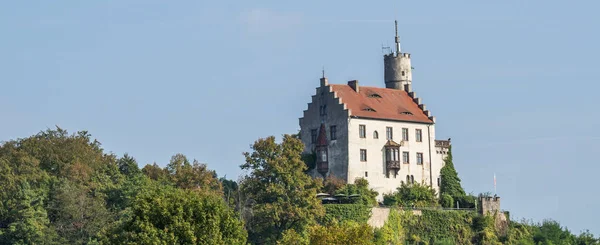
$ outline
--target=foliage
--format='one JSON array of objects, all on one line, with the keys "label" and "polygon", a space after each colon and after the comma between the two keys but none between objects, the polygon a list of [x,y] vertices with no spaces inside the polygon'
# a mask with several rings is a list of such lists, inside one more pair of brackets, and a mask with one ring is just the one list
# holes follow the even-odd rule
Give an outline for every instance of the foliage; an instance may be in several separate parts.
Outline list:
[{"label": "foliage", "polygon": [[452,152],[452,147],[450,146],[447,157],[446,157],[444,165],[440,172],[441,177],[440,190],[440,195],[448,194],[456,200],[457,198],[465,195],[465,191],[463,189],[461,185],[461,181],[455,168],[453,163]]},{"label": "foliage", "polygon": [[308,228],[311,245],[347,244],[354,244],[358,245],[365,244],[372,244],[374,239],[373,228],[366,224],[361,224],[350,221],[340,223],[334,223],[328,226],[315,225]]},{"label": "foliage", "polygon": [[453,207],[454,203],[454,199],[448,194],[442,194],[440,200],[440,205],[445,208],[449,208]]},{"label": "foliage", "polygon": [[336,191],[336,194],[344,194],[347,198],[351,195],[359,195],[359,197],[355,199],[351,198],[350,199],[352,203],[373,206],[377,204],[376,198],[379,193],[369,188],[369,184],[367,180],[363,178],[359,178],[355,180],[354,184],[346,184]]},{"label": "foliage", "polygon": [[459,205],[458,207],[461,208],[471,208],[471,209],[476,207],[477,199],[478,198],[472,195],[464,195],[460,196],[453,197],[454,199],[453,198],[454,201],[453,203],[455,206],[457,201]]},{"label": "foliage", "polygon": [[294,229],[290,229],[285,231],[282,235],[282,238],[278,241],[277,242],[278,245],[306,245],[310,244],[310,242],[307,236],[308,235],[297,233]]},{"label": "foliage", "polygon": [[332,195],[336,193],[336,191],[337,191],[346,185],[345,181],[332,175],[328,175],[330,176],[327,176],[323,183],[323,185],[322,192],[327,193]]},{"label": "foliage", "polygon": [[252,209],[253,213],[248,222],[249,226],[249,237],[253,243],[273,243],[281,238],[282,233],[290,228],[302,233],[306,227],[315,222],[315,219],[323,215],[325,211],[316,196],[317,192],[320,188],[320,183],[314,180],[303,172],[306,168],[300,157],[304,147],[300,140],[289,135],[284,135],[282,143],[276,144],[274,136],[257,140],[252,147],[253,151],[244,153],[247,162],[241,166],[242,169],[251,170],[250,174],[243,182],[239,189],[250,199],[254,202]]},{"label": "foliage", "polygon": [[[141,172],[134,158],[128,155],[118,158],[114,155],[104,153],[100,143],[92,138],[88,132],[82,131],[72,134],[60,128],[46,130],[27,138],[6,141],[0,145],[0,234],[0,244],[98,244],[98,239],[112,243],[123,243],[135,236],[151,238],[163,233],[170,239],[183,240],[196,235],[188,231],[196,229],[202,232],[199,239],[219,242],[218,237],[226,244],[245,243],[246,235],[241,221],[235,219],[236,215],[223,203],[222,196],[215,192],[208,194],[191,193],[182,189],[188,184],[194,189],[215,189],[214,172],[206,170],[205,166],[181,164],[175,172],[176,179],[157,165],[149,165]],[[123,229],[123,233],[115,227],[123,228],[128,222],[134,222],[136,218],[151,213],[153,219],[136,220],[144,223],[144,229],[158,233],[140,233],[136,235]],[[182,217],[192,216],[193,220],[177,219],[179,230],[151,230],[156,225],[161,226],[174,217],[172,213],[187,211]],[[173,208],[171,213],[159,212],[161,202],[168,202],[169,195],[175,195],[180,199],[170,201]],[[140,199],[157,189],[167,188],[169,194],[156,195],[153,203],[148,199]],[[106,234],[117,236],[122,235],[123,240],[111,240]],[[204,220],[216,221],[205,226],[197,226]],[[148,178],[144,174],[161,181],[154,181]],[[182,188],[174,187],[177,182]],[[105,233],[110,230],[114,233]]]},{"label": "foliage", "polygon": [[217,179],[216,172],[208,170],[206,164],[201,164],[195,160],[191,164],[184,154],[175,154],[171,159],[169,163],[165,168],[166,171],[171,182],[180,188],[201,191],[210,191],[221,192],[222,190],[220,183]]},{"label": "foliage", "polygon": [[536,244],[551,244],[555,245],[572,244],[575,242],[575,237],[565,228],[564,230],[559,223],[553,220],[544,220],[541,225],[537,227],[533,236],[533,239]]},{"label": "foliage", "polygon": [[401,213],[402,226],[404,227],[405,233],[408,241],[413,242],[425,242],[432,243],[436,241],[452,239],[458,244],[472,244],[471,240],[474,235],[472,224],[473,224],[473,218],[479,215],[473,212],[439,210],[422,210],[421,216],[412,214],[409,210]]},{"label": "foliage", "polygon": [[321,219],[320,223],[324,224],[329,223],[335,220],[341,222],[348,221],[352,221],[363,224],[367,222],[371,215],[371,207],[365,205],[359,204],[325,204],[325,216]]},{"label": "foliage", "polygon": [[594,237],[593,234],[590,233],[589,230],[585,230],[579,234],[575,240],[575,244],[578,245],[596,245],[600,244],[600,239]]},{"label": "foliage", "polygon": [[375,234],[375,244],[382,245],[401,245],[405,243],[405,233],[402,224],[401,216],[398,210],[392,209],[389,214],[388,219],[382,228],[377,230]]},{"label": "foliage", "polygon": [[104,207],[105,201],[102,197],[95,196],[84,186],[76,184],[63,178],[52,191],[52,195],[47,208],[49,217],[54,228],[60,237],[66,239],[72,244],[84,244],[88,241],[90,237],[94,237],[99,231],[113,220],[112,214]]},{"label": "foliage", "polygon": [[309,153],[301,153],[301,158],[304,163],[306,166],[305,172],[308,172],[316,168],[316,153],[313,151]]},{"label": "foliage", "polygon": [[137,196],[130,211],[119,224],[103,233],[101,243],[112,244],[118,243],[139,244],[246,244],[246,235],[242,222],[236,218],[235,214],[229,209],[220,196],[210,193],[201,193],[194,191],[175,188],[169,186],[152,184]]},{"label": "foliage", "polygon": [[434,189],[427,185],[422,185],[417,183],[413,184],[406,184],[402,183],[401,187],[398,187],[396,192],[388,195],[384,195],[384,205],[389,206],[416,207],[430,207],[437,206],[437,195]]}]

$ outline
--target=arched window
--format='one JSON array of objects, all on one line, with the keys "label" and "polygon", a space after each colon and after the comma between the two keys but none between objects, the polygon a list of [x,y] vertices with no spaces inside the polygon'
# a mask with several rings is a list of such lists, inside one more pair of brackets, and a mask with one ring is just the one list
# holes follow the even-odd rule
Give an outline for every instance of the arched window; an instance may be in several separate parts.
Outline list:
[{"label": "arched window", "polygon": [[376,131],[374,131],[373,136],[374,139],[378,139],[378,132]]},{"label": "arched window", "polygon": [[403,71],[401,72],[402,76],[405,76],[405,71]]},{"label": "arched window", "polygon": [[411,184],[414,184],[414,176],[412,175],[410,176],[411,180]]},{"label": "arched window", "polygon": [[411,180],[409,175],[407,175],[406,178],[406,183],[408,184],[412,183],[409,181]]}]

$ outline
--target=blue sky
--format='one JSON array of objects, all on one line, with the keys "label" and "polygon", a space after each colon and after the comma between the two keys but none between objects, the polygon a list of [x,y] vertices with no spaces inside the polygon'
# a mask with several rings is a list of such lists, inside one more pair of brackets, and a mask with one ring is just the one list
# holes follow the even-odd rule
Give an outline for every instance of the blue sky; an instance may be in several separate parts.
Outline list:
[{"label": "blue sky", "polygon": [[164,166],[173,154],[181,153],[205,163],[220,174],[234,179],[241,173],[242,155],[257,138],[298,132],[298,120],[315,90],[323,66],[331,84],[356,79],[365,86],[383,86],[383,62],[381,46],[393,44],[393,20],[398,18],[403,50],[412,54],[413,88],[437,118],[437,137],[442,140],[452,136],[455,164],[467,191],[475,193],[493,191],[493,174],[496,172],[503,209],[510,210],[513,217],[534,219],[554,218],[578,234],[584,228],[600,235],[600,201],[596,181],[600,168],[597,154],[600,143],[598,103],[600,42],[598,28],[600,3],[595,1],[444,1],[382,1],[375,3],[364,1],[183,1],[146,1],[40,1],[36,2],[4,1],[0,5],[0,141],[26,136],[57,125],[70,131],[87,130],[102,143],[106,150],[121,155],[126,152],[136,157],[141,166],[154,162]]}]

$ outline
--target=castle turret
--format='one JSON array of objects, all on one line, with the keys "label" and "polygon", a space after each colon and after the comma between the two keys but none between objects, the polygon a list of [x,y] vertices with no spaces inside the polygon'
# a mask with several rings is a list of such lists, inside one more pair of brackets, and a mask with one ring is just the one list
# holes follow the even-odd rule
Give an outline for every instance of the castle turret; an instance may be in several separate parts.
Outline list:
[{"label": "castle turret", "polygon": [[408,92],[412,91],[411,85],[412,77],[410,54],[401,52],[400,44],[400,40],[398,34],[397,20],[395,23],[395,28],[396,32],[395,41],[395,51],[392,51],[390,54],[384,55],[384,77],[386,88],[404,90]]}]

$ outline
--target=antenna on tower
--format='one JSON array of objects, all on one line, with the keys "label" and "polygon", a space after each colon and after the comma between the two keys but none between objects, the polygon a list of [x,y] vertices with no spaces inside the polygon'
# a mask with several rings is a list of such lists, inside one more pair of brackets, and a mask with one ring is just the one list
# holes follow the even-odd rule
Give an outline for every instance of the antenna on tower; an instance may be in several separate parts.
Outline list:
[{"label": "antenna on tower", "polygon": [[400,44],[400,39],[398,35],[398,24],[396,19],[395,22],[395,37],[396,51],[396,55],[399,55],[401,51]]},{"label": "antenna on tower", "polygon": [[325,78],[325,69],[323,65],[322,70],[322,78]]}]

